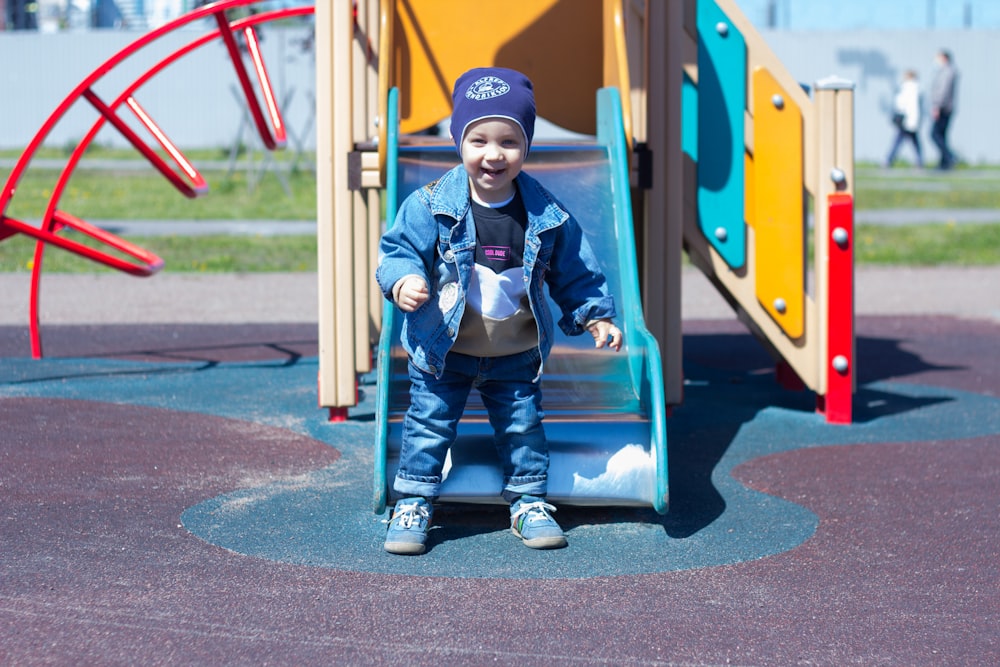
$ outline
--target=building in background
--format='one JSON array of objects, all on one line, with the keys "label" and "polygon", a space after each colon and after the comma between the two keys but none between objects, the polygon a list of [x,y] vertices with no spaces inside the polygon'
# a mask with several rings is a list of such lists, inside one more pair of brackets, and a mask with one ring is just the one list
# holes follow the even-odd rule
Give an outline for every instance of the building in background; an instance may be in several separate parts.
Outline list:
[{"label": "building in background", "polygon": [[[815,0],[736,0],[741,9],[759,30],[804,31],[1000,29],[1000,2],[996,0],[841,0],[835,2],[819,2]],[[0,0],[0,30],[36,30],[48,32],[67,29],[108,28],[143,30],[161,25],[205,3],[210,0]],[[285,6],[312,4],[313,0],[274,0],[270,5]]]},{"label": "building in background", "polygon": [[38,9],[38,4],[33,0],[0,0],[4,5],[4,28],[7,30],[38,30],[38,25],[37,17]]},{"label": "building in background", "polygon": [[[212,0],[0,0],[0,30],[32,30],[49,33],[67,30],[112,29],[143,31],[158,27],[200,6],[207,4]],[[283,7],[313,4],[313,0],[276,0],[257,6],[264,9],[269,6]]]},{"label": "building in background", "polygon": [[839,0],[835,2],[819,2],[815,0],[735,0],[741,9],[759,30],[819,31],[828,30],[912,30],[1000,28],[1000,3],[995,0],[860,0]]}]

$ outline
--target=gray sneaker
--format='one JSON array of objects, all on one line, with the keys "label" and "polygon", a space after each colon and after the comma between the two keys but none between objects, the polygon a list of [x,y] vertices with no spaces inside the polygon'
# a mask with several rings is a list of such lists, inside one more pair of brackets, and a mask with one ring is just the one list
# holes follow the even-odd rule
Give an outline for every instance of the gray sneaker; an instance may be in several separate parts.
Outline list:
[{"label": "gray sneaker", "polygon": [[423,497],[413,497],[399,500],[396,504],[389,522],[384,548],[389,553],[405,555],[417,555],[425,552],[427,535],[433,513],[433,507]]},{"label": "gray sneaker", "polygon": [[511,530],[515,536],[520,537],[526,546],[536,549],[549,549],[565,547],[567,543],[564,533],[550,513],[557,510],[554,506],[545,502],[544,499],[532,496],[523,496],[510,506],[511,522]]}]

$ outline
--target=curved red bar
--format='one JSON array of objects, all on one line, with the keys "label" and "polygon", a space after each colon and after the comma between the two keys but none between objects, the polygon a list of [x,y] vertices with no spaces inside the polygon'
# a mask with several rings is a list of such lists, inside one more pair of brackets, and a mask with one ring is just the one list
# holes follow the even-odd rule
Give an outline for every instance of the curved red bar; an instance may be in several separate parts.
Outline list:
[{"label": "curved red bar", "polygon": [[209,188],[205,179],[154,121],[150,115],[145,111],[134,97],[130,96],[124,102],[132,111],[135,116],[154,137],[162,148],[169,154],[176,164],[189,179],[195,196],[207,193]]},{"label": "curved red bar", "polygon": [[[252,115],[265,145],[272,149],[284,146],[287,135],[260,50],[254,26],[274,20],[312,14],[314,7],[295,7],[254,14],[230,23],[225,18],[225,10],[256,3],[262,0],[224,0],[197,9],[142,36],[107,60],[80,83],[48,117],[20,157],[0,192],[0,240],[21,232],[37,240],[31,281],[30,324],[33,357],[42,356],[39,322],[40,279],[46,245],[51,244],[110,267],[137,276],[150,276],[161,269],[164,261],[154,254],[56,208],[75,167],[105,121],[110,122],[175,188],[188,197],[198,196],[208,190],[206,181],[134,98],[135,91],[169,64],[198,47],[220,37],[226,43]],[[99,117],[70,157],[53,189],[41,226],[37,227],[5,215],[21,177],[50,132],[77,100],[84,98],[97,110]],[[93,91],[94,84],[125,59],[159,38],[189,23],[214,16],[220,30],[202,36],[167,56],[150,68],[109,105]],[[177,172],[123,121],[116,111],[124,103],[172,159],[181,172]],[[237,47],[234,57],[234,29],[243,32],[267,111],[266,119]],[[57,235],[61,227],[69,227],[137,260],[133,263]]]},{"label": "curved red bar", "polygon": [[[287,140],[287,134],[264,61],[259,46],[259,42],[256,32],[251,25],[243,29],[244,38],[247,44],[261,91],[264,97],[268,113],[274,132],[274,140],[278,147],[285,147]],[[256,96],[253,101],[256,103]]]},{"label": "curved red bar", "polygon": [[35,238],[44,243],[55,246],[123,272],[142,277],[153,275],[163,267],[164,261],[154,253],[138,246],[62,211],[56,211],[57,228],[69,227],[95,239],[140,261],[142,263],[132,263],[115,256],[64,237],[46,229],[37,227],[16,219],[4,217],[0,222],[0,227],[6,227],[13,233],[21,233]]},{"label": "curved red bar", "polygon": [[[216,11],[214,15],[218,24],[220,35],[226,47],[248,104],[248,108],[260,135],[262,141],[267,148],[273,150],[284,146],[284,137],[279,141],[269,127],[247,72],[230,24],[223,11]],[[265,76],[261,82],[267,96],[270,86],[257,46],[256,36],[253,32],[252,27],[247,27],[244,34],[252,34],[247,43],[252,53],[256,51],[255,66],[259,61],[258,76],[263,72]],[[284,125],[277,111],[277,106],[272,104],[268,110],[274,109],[270,119],[276,129],[281,128],[283,133]]]},{"label": "curved red bar", "polygon": [[[89,88],[83,91],[83,97],[92,104],[99,113],[107,120],[169,181],[173,184],[176,189],[189,198],[196,198],[200,192],[187,183],[158,155],[95,93]],[[204,186],[204,179],[200,180]],[[202,191],[207,190],[207,185]]]}]

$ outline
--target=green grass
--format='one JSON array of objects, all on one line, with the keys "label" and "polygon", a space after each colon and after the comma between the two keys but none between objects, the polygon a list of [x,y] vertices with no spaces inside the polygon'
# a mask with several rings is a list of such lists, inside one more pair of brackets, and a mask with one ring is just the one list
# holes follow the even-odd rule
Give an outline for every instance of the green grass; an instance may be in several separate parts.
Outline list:
[{"label": "green grass", "polygon": [[[93,159],[108,160],[116,160],[146,164],[145,159],[134,148],[114,148],[91,142],[84,154],[84,161]],[[207,148],[183,149],[183,154],[196,165],[203,162],[229,161],[231,148],[227,147]],[[66,160],[76,148],[76,142],[70,142],[64,147],[44,145],[38,148],[33,156],[37,159],[55,159]],[[23,150],[14,148],[0,149],[0,159],[15,160],[21,157]],[[279,151],[272,154],[277,160],[288,159],[290,153],[286,151]],[[303,161],[315,161],[315,154],[307,151],[302,157]],[[168,158],[161,149],[153,149],[163,157]],[[243,147],[240,151],[241,158],[248,155]]]},{"label": "green grass", "polygon": [[859,225],[855,231],[855,260],[857,265],[962,266],[1000,264],[1000,224],[927,224],[925,225],[893,226]]},{"label": "green grass", "polygon": [[[306,167],[312,157],[306,156],[299,161],[299,167],[287,175],[290,197],[274,172],[255,177],[242,168],[233,172],[202,170],[211,188],[206,196],[191,200],[181,195],[160,175],[150,168],[109,171],[81,167],[76,170],[60,201],[60,208],[84,219],[250,219],[315,220],[315,175]],[[856,172],[856,205],[858,210],[901,208],[921,208],[1000,209],[1000,170],[982,169],[947,172],[888,170],[859,165]],[[24,175],[7,215],[36,220],[41,217],[58,177],[59,171],[31,168]],[[87,159],[117,160],[130,164],[143,163],[133,151],[93,146],[87,153]],[[228,153],[219,148],[187,152],[194,163],[228,164]],[[37,157],[65,158],[65,151],[57,148],[42,148]],[[291,155],[277,152],[272,158],[286,169]],[[17,151],[0,151],[0,157],[16,158]],[[6,180],[6,170],[0,169],[0,180]]]},{"label": "green grass", "polygon": [[856,207],[860,210],[903,208],[919,208],[1000,209],[1000,170],[984,168],[960,169],[943,173],[932,170],[887,170],[858,166],[855,175]]},{"label": "green grass", "polygon": [[[251,186],[246,171],[203,171],[211,189],[208,195],[191,201],[174,190],[161,175],[150,170],[119,169],[113,171],[78,168],[59,203],[61,209],[86,220],[173,219],[197,220],[232,219],[316,220],[316,178],[309,169],[289,172],[290,197],[274,173],[267,173]],[[858,225],[855,236],[855,258],[858,265],[1000,265],[1000,224],[939,224],[902,226]],[[129,238],[163,257],[169,272],[316,271],[316,239],[311,236],[225,236],[213,236]],[[866,166],[857,167],[857,210],[897,208],[956,208],[997,210],[1000,221],[1000,170],[976,169],[974,173],[958,170],[944,174],[931,171],[888,171]],[[56,170],[28,169],[6,214],[28,220],[40,219],[58,176]],[[35,242],[16,235],[0,242],[0,272],[30,271]],[[45,272],[81,273],[109,270],[54,247],[45,254]],[[228,155],[217,149],[191,155],[192,159],[226,164]],[[88,152],[88,158],[120,159],[129,153],[97,147]],[[66,157],[59,149],[44,149],[56,157]],[[0,182],[6,181],[6,170],[0,170]]]},{"label": "green grass", "polygon": [[[165,262],[164,272],[211,273],[311,272],[317,269],[317,245],[315,236],[250,236],[206,235],[202,236],[173,236],[133,237],[128,240],[160,256]],[[35,248],[34,240],[19,235],[0,242],[0,272],[26,272],[31,271]],[[56,247],[47,248],[43,261],[45,273],[101,273],[113,270]],[[92,247],[99,246],[82,235],[70,233],[68,237]],[[133,259],[102,247],[104,251],[132,262]]]},{"label": "green grass", "polygon": [[[181,194],[160,173],[147,170],[137,171],[77,170],[70,179],[59,201],[59,208],[85,220],[104,220],[180,219],[195,220],[219,219],[226,220],[265,219],[282,220],[316,220],[316,179],[312,171],[300,171],[286,174],[291,197],[285,191],[281,182],[274,173],[264,173],[252,187],[246,171],[235,171],[231,174],[221,171],[203,173],[210,188],[206,195],[191,200]],[[41,219],[59,176],[56,171],[28,169],[22,178],[6,215],[23,219]],[[0,173],[0,177],[6,180],[6,173]]]},{"label": "green grass", "polygon": [[[873,187],[863,183],[859,184],[855,194],[858,210],[868,210],[898,208],[921,208],[1000,209],[1000,178],[992,190],[955,188],[946,190],[890,189]],[[1000,211],[996,218],[1000,221]]]},{"label": "green grass", "polygon": [[[157,254],[165,260],[164,271],[193,273],[302,271],[313,272],[317,266],[317,247],[315,236],[249,236],[208,235],[187,237],[175,236],[136,237],[129,240]],[[855,257],[857,265],[962,266],[1000,264],[1000,225],[980,224],[928,224],[901,227],[859,225],[855,234]],[[0,243],[0,272],[30,272],[35,246],[33,240],[16,235]],[[49,248],[45,255],[45,272],[50,273],[99,273],[111,270],[57,248]],[[82,235],[74,234],[72,238],[83,241]]]}]

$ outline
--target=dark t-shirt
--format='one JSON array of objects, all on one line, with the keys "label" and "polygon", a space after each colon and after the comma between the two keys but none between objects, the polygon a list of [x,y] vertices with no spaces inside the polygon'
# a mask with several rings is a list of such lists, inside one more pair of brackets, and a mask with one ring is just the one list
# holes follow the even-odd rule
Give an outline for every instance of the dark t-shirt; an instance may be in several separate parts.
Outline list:
[{"label": "dark t-shirt", "polygon": [[475,270],[466,297],[466,307],[456,342],[452,349],[457,352],[482,357],[503,356],[523,352],[538,345],[537,328],[531,312],[523,276],[523,254],[527,216],[522,199],[518,192],[509,203],[501,207],[494,208],[471,202],[476,232]]},{"label": "dark t-shirt", "polygon": [[523,267],[523,254],[524,240],[527,221],[520,195],[516,195],[511,202],[500,208],[490,208],[472,201],[473,214],[475,222],[477,240],[476,251],[476,265],[488,267],[498,274],[509,269]]}]

